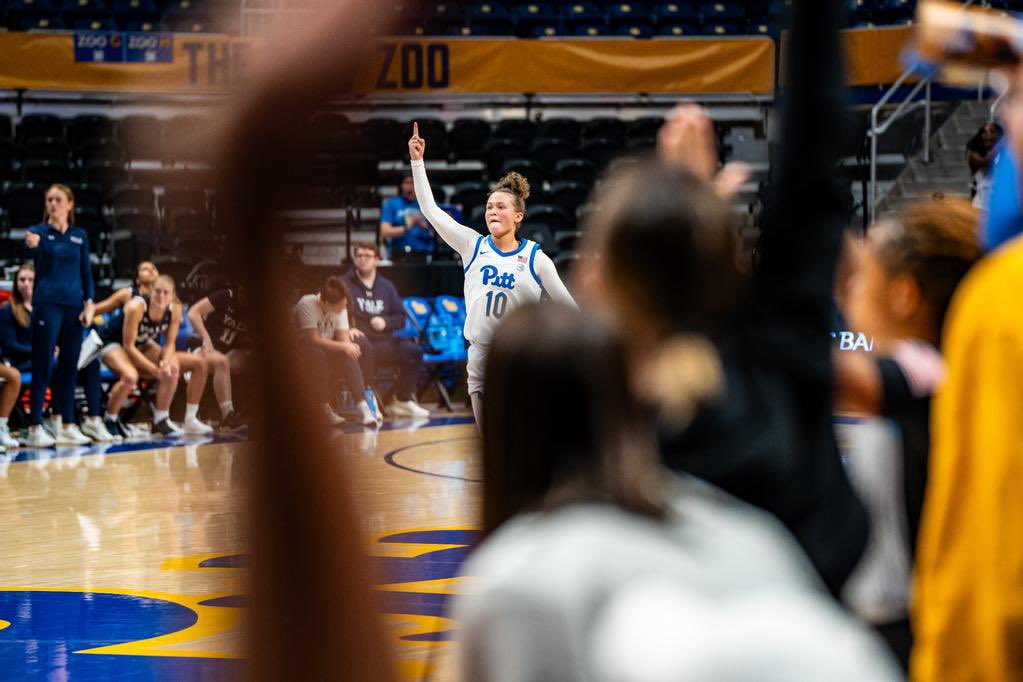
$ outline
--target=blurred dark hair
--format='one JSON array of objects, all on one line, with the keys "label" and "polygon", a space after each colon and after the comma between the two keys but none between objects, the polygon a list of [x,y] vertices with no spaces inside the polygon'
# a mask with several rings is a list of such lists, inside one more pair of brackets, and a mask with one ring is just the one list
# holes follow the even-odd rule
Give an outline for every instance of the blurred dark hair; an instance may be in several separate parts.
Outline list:
[{"label": "blurred dark hair", "polygon": [[322,301],[334,305],[347,300],[348,294],[347,285],[337,276],[332,275],[326,278],[320,288],[320,296]]},{"label": "blurred dark hair", "polygon": [[482,423],[484,483],[483,502],[483,534],[484,538],[508,519],[523,511],[549,509],[576,502],[605,502],[642,515],[659,518],[665,514],[664,490],[654,443],[653,413],[635,400],[630,384],[623,344],[611,330],[571,307],[552,303],[542,303],[514,309],[500,324],[488,352]]},{"label": "blurred dark hair", "polygon": [[639,313],[664,338],[674,334],[693,332],[713,336],[727,323],[742,297],[744,279],[738,270],[736,230],[732,211],[709,185],[685,170],[670,168],[656,160],[647,160],[624,167],[610,175],[599,191],[596,211],[592,213],[585,230],[590,236],[589,248],[597,252],[617,307]]}]

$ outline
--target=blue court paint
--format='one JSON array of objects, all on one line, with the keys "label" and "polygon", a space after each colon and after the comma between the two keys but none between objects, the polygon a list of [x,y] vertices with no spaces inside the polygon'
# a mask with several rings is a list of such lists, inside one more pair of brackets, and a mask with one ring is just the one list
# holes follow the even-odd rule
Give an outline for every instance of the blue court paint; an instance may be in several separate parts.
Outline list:
[{"label": "blue court paint", "polygon": [[204,560],[199,563],[199,568],[244,568],[248,567],[249,559],[248,555],[225,555]]},{"label": "blue court paint", "polygon": [[475,437],[462,437],[432,441],[406,446],[397,449],[389,452],[384,456],[384,461],[391,466],[410,472],[433,477],[462,481],[472,483],[482,483],[482,480],[447,474],[442,474],[428,471],[409,466],[398,461],[398,455],[415,449],[434,446],[447,443],[471,440],[475,440]]},{"label": "blue court paint", "polygon": [[0,631],[0,677],[7,679],[83,680],[112,679],[176,680],[183,679],[218,680],[233,678],[240,672],[239,662],[227,659],[93,654],[77,653],[88,649],[142,640],[175,632],[194,624],[197,619],[195,612],[185,606],[164,600],[137,596],[90,592],[30,591],[0,591],[0,618],[11,622],[11,626]]},{"label": "blue court paint", "polygon": [[394,534],[383,537],[378,540],[379,543],[437,544],[457,544],[470,545],[476,542],[480,535],[480,531],[474,530],[427,530],[425,531],[412,531]]}]

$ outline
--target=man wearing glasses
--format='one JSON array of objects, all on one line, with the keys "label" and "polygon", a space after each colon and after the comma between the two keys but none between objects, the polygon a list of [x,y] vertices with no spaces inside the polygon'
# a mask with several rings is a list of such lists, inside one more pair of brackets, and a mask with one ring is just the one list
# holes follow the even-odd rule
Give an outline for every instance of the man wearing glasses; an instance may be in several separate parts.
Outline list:
[{"label": "man wearing glasses", "polygon": [[360,363],[368,386],[373,384],[377,365],[394,368],[397,373],[392,401],[388,407],[389,415],[406,418],[425,418],[430,416],[429,412],[415,402],[415,387],[422,363],[422,348],[412,339],[398,338],[393,335],[405,327],[406,319],[402,301],[393,283],[378,273],[380,257],[377,245],[370,243],[358,243],[354,251],[354,267],[344,278],[349,294],[349,312],[353,325],[352,335],[362,348]]}]

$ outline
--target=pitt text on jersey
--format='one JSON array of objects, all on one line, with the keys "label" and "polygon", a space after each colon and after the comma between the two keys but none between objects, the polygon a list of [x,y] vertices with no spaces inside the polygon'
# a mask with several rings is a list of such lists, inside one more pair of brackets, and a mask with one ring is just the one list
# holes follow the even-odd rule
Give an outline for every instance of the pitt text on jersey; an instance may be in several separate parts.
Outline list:
[{"label": "pitt text on jersey", "polygon": [[492,265],[487,265],[482,267],[480,271],[482,275],[482,284],[485,286],[491,286],[511,290],[515,289],[515,275],[512,273],[500,273],[497,267]]}]

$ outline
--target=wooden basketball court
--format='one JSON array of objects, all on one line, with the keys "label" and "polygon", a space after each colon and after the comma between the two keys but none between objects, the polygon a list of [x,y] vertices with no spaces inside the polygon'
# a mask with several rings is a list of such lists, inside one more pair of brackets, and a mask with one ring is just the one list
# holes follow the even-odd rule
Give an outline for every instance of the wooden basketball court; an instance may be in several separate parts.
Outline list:
[{"label": "wooden basketball court", "polygon": [[[19,450],[0,455],[0,679],[224,679],[238,669],[246,545],[243,520],[243,464],[251,448],[239,438],[190,438],[102,447]],[[479,491],[478,438],[470,415],[426,421],[387,423],[381,430],[346,434],[352,479],[402,679],[447,678],[452,622],[443,617],[448,596],[459,589],[458,568],[473,538]]]}]

